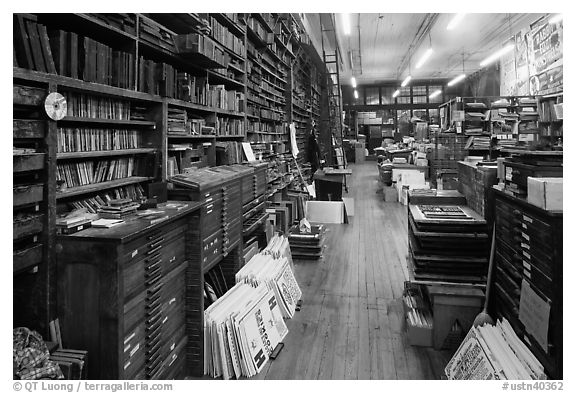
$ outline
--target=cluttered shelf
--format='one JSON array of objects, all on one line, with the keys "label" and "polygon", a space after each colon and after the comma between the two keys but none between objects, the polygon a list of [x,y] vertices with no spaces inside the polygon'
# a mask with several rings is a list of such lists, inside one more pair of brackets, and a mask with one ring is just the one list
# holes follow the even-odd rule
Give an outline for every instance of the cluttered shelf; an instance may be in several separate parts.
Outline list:
[{"label": "cluttered shelf", "polygon": [[114,188],[132,184],[140,183],[152,180],[154,179],[154,177],[136,176],[132,176],[125,178],[119,179],[97,183],[74,187],[68,188],[62,191],[56,193],[56,199],[62,199],[84,194],[98,192],[102,190]]}]

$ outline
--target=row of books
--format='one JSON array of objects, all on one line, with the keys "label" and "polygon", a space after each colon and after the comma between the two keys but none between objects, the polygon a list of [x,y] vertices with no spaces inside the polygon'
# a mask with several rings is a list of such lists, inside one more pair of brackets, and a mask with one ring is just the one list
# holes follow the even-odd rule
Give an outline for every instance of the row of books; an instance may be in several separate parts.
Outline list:
[{"label": "row of books", "polygon": [[254,112],[254,115],[261,117],[263,119],[265,119],[277,121],[282,121],[284,118],[284,114],[279,112],[264,108],[260,107],[262,108],[256,108]]},{"label": "row of books", "polygon": [[142,147],[142,133],[135,130],[113,129],[97,129],[75,128],[57,128],[58,137],[57,152],[76,152],[133,149]]},{"label": "row of books", "polygon": [[141,158],[130,157],[111,160],[89,161],[57,164],[57,180],[63,180],[67,187],[74,187],[125,178],[137,175],[144,172],[146,162]]},{"label": "row of books", "polygon": [[127,120],[131,120],[131,106],[130,101],[96,96],[79,93],[63,92],[65,98],[67,103],[67,116],[73,117],[92,118],[104,119]]},{"label": "row of books", "polygon": [[97,213],[100,208],[105,206],[113,199],[129,199],[133,201],[140,201],[145,197],[143,187],[139,184],[134,184],[116,188],[105,192],[99,193],[98,195],[91,197],[74,201],[68,203],[69,207],[73,209],[80,209],[84,208],[91,213]]},{"label": "row of books", "polygon": [[240,142],[216,142],[216,165],[231,165],[238,164],[243,162],[243,153],[242,146]]},{"label": "row of books", "polygon": [[490,142],[491,140],[489,136],[470,136],[464,148],[466,149],[477,150],[489,150],[490,146]]},{"label": "row of books", "polygon": [[86,15],[97,19],[108,25],[112,26],[120,30],[133,35],[136,35],[136,14],[130,13],[89,13]]},{"label": "row of books", "polygon": [[[218,68],[226,67],[230,60],[230,55],[222,49],[209,37],[196,33],[189,34],[183,34],[175,36],[175,43],[178,54],[185,57],[192,56],[192,60],[198,55],[203,56],[219,66]],[[214,64],[209,66],[214,67]]]},{"label": "row of books", "polygon": [[36,17],[32,15],[25,15],[13,14],[13,26],[14,30],[13,39],[13,65],[18,67],[55,74],[57,73],[56,66],[53,57],[47,30],[46,26],[36,23]]},{"label": "row of books", "polygon": [[[275,143],[279,142],[283,142],[288,143],[288,138],[282,139],[278,139],[278,136],[274,135],[262,134],[250,134],[249,132],[248,137],[249,142],[256,144]],[[269,150],[268,147],[264,147],[264,150]]]},{"label": "row of books", "polygon": [[563,120],[563,103],[558,103],[554,100],[540,100],[538,103],[538,109],[539,117],[540,121],[545,122],[553,122]]},{"label": "row of books", "polygon": [[223,118],[218,118],[215,127],[216,135],[223,136],[236,136],[245,135],[245,123],[243,119]]},{"label": "row of books", "polygon": [[245,97],[244,93],[232,90],[226,90],[225,85],[212,85],[208,86],[207,97],[207,105],[211,107],[238,112],[243,112],[244,110]]},{"label": "row of books", "polygon": [[208,19],[211,30],[211,36],[221,44],[235,53],[242,57],[246,56],[245,55],[245,46],[242,38],[237,37],[229,31],[226,27],[221,24],[213,17],[209,17]]},{"label": "row of books", "polygon": [[247,130],[255,132],[267,132],[283,134],[286,132],[285,127],[282,125],[267,122],[253,121],[249,120],[248,123]]},{"label": "row of books", "polygon": [[173,108],[168,108],[168,134],[175,136],[200,135],[212,135],[216,132],[213,126],[207,126],[206,120],[202,118],[198,119],[194,118],[189,118],[186,110],[184,110]]}]

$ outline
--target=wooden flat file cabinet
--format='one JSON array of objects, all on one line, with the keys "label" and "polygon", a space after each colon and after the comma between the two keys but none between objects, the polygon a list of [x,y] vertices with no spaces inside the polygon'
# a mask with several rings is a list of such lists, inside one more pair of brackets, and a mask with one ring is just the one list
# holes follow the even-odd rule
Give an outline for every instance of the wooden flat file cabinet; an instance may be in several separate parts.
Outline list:
[{"label": "wooden flat file cabinet", "polygon": [[[494,294],[491,307],[498,317],[504,316],[545,368],[550,378],[562,380],[563,318],[562,296],[563,280],[563,227],[563,213],[546,211],[524,201],[495,189],[495,212],[496,232],[495,275]],[[539,327],[545,339],[537,340],[531,332],[535,331],[523,323],[521,315],[521,296],[538,300],[524,301],[529,306],[525,309],[541,314],[531,320],[541,320]],[[535,310],[533,304],[549,304],[549,317],[546,321],[543,312]],[[547,338],[543,332],[547,330]],[[548,343],[543,347],[542,342]],[[522,284],[525,292],[522,292]]]},{"label": "wooden flat file cabinet", "polygon": [[151,225],[150,221],[139,218],[131,219],[120,225],[108,229],[90,228],[72,235],[57,237],[60,251],[57,255],[58,277],[58,305],[64,347],[88,350],[90,358],[88,373],[90,379],[169,379],[182,378],[187,340],[185,324],[185,273],[189,263],[190,248],[188,244],[193,228],[193,217],[199,214],[200,203],[190,202],[181,210],[166,210],[167,219]]}]

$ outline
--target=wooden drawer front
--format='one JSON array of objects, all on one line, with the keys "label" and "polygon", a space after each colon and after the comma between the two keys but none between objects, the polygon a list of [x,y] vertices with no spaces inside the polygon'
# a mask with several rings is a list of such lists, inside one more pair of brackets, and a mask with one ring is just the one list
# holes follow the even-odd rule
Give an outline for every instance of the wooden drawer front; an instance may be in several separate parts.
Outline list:
[{"label": "wooden drawer front", "polygon": [[[162,372],[161,378],[166,380],[175,379],[180,379],[181,377],[182,369],[185,363],[185,349],[187,341],[187,337],[185,335],[180,341],[168,354],[164,361],[163,374]],[[172,348],[172,344],[171,346],[168,348]]]},{"label": "wooden drawer front", "polygon": [[210,236],[206,239],[202,241],[202,265],[205,266],[209,264],[219,258],[222,252],[222,231],[220,230]]},{"label": "wooden drawer front", "polygon": [[125,379],[135,379],[137,375],[143,368],[145,361],[145,344],[144,327],[142,323],[126,334],[123,343],[123,354],[121,363],[122,371],[124,374]]},{"label": "wooden drawer front", "polygon": [[133,297],[132,299],[124,304],[123,309],[124,316],[123,329],[124,332],[129,332],[125,335],[128,337],[130,333],[135,327],[137,325],[142,323],[148,306],[146,303],[146,294],[143,290],[142,292]]},{"label": "wooden drawer front", "polygon": [[172,277],[166,277],[165,282],[165,286],[167,289],[163,294],[162,298],[163,308],[167,314],[178,308],[182,308],[182,313],[185,302],[185,272],[186,266],[182,266],[172,272],[177,274]]},{"label": "wooden drawer front", "polygon": [[14,221],[13,224],[13,240],[16,240],[20,238],[38,233],[43,230],[43,226],[44,214],[39,214],[27,218],[22,220]]},{"label": "wooden drawer front", "polygon": [[181,264],[185,261],[185,237],[183,233],[182,235],[177,237],[163,248],[160,252],[162,253],[162,274],[165,275]]},{"label": "wooden drawer front", "polygon": [[550,302],[553,297],[553,282],[551,278],[542,272],[542,271],[532,264],[524,262],[522,271],[524,280],[525,279],[530,283],[532,287],[538,289]]},{"label": "wooden drawer front", "polygon": [[18,272],[39,264],[42,262],[43,245],[40,243],[32,246],[23,250],[14,252],[13,255],[13,272]]},{"label": "wooden drawer front", "polygon": [[47,95],[47,91],[44,89],[33,87],[18,85],[13,85],[13,104],[22,105],[39,106],[43,104],[44,100]]},{"label": "wooden drawer front", "polygon": [[124,247],[124,254],[122,258],[123,263],[132,262],[148,257],[153,254],[157,253],[161,249],[165,248],[166,244],[175,238],[183,235],[187,228],[187,222],[183,219],[155,229],[138,238],[127,243]]},{"label": "wooden drawer front", "polygon": [[42,120],[35,120],[13,119],[13,138],[16,139],[28,139],[26,138],[42,139],[45,137],[46,131],[46,121]]},{"label": "wooden drawer front", "polygon": [[13,155],[13,172],[24,172],[29,171],[40,170],[44,168],[45,157],[45,153],[33,153],[29,154],[25,154]]},{"label": "wooden drawer front", "polygon": [[510,277],[506,271],[502,269],[498,266],[496,266],[496,272],[495,276],[496,282],[500,283],[503,287],[508,289],[508,293],[510,297],[514,300],[515,304],[519,304],[520,294],[520,288],[519,284]]},{"label": "wooden drawer front", "polygon": [[35,203],[39,202],[43,200],[43,184],[33,184],[31,185],[22,185],[13,187],[13,206],[19,206],[27,204]]}]

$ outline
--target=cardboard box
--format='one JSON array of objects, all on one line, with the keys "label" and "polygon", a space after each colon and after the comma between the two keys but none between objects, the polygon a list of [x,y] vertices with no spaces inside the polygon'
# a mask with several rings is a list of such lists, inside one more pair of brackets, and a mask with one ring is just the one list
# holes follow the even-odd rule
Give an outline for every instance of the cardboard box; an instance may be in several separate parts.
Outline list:
[{"label": "cardboard box", "polygon": [[527,201],[530,203],[546,210],[550,210],[563,211],[563,178],[540,178],[528,177],[528,194]]},{"label": "cardboard box", "polygon": [[409,319],[406,317],[407,333],[408,341],[410,345],[415,346],[432,347],[433,343],[433,327],[429,327],[416,325],[412,325]]},{"label": "cardboard box", "polygon": [[312,223],[324,223],[326,224],[331,223],[340,224],[345,222],[345,207],[344,202],[336,201],[308,201],[306,204],[306,218]]}]

